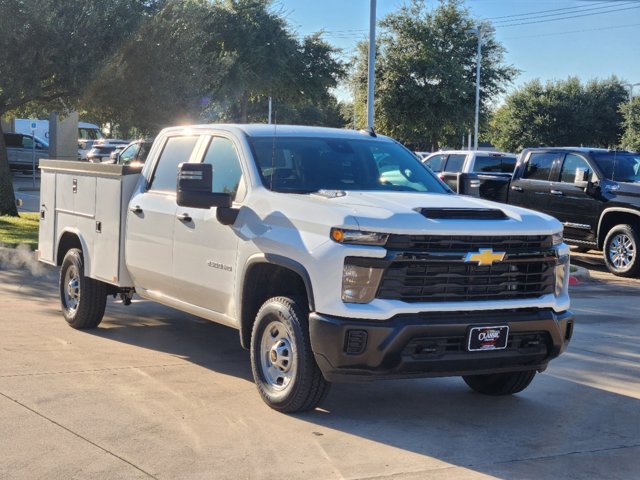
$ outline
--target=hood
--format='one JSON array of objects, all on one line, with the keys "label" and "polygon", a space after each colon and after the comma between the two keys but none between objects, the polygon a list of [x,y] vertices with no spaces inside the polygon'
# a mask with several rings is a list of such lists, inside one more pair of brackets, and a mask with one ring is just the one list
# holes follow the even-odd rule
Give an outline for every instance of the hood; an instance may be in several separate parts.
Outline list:
[{"label": "hood", "polygon": [[[331,208],[349,212],[350,216],[354,218],[360,229],[387,233],[410,234],[422,234],[429,233],[447,235],[528,235],[550,234],[563,230],[560,222],[547,215],[521,208],[466,196],[445,194],[393,192],[346,192],[340,196],[312,194],[307,198],[313,202],[319,202]],[[500,219],[482,219],[428,218],[421,213],[422,209],[475,209],[481,211],[487,209],[498,210],[504,213],[504,217]]]}]

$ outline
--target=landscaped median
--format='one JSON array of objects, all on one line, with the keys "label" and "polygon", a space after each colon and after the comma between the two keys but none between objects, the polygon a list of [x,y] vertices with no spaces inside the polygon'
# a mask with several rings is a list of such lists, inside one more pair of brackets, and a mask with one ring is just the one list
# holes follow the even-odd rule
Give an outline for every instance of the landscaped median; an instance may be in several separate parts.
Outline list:
[{"label": "landscaped median", "polygon": [[10,248],[14,248],[20,245],[26,245],[32,250],[36,250],[38,242],[39,213],[20,213],[19,217],[4,216],[0,216],[0,245]]}]

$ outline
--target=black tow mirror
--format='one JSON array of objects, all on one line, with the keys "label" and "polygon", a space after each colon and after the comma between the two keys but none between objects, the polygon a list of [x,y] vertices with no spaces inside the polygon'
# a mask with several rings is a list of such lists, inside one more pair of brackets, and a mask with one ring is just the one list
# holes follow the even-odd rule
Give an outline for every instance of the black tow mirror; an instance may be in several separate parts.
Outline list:
[{"label": "black tow mirror", "polygon": [[588,178],[589,178],[589,174],[588,170],[579,168],[577,168],[575,174],[574,184],[578,187],[581,188],[587,188],[589,183]]},{"label": "black tow mirror", "polygon": [[187,207],[205,209],[213,207],[219,207],[228,208],[232,206],[232,199],[230,193],[212,193],[212,165],[205,163],[182,163],[178,166],[177,187],[177,204],[182,207]]}]

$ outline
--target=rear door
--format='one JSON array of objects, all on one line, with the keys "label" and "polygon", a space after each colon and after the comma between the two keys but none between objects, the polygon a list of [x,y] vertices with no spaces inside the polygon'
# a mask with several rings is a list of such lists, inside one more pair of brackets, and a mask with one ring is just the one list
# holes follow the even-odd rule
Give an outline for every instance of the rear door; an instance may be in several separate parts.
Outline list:
[{"label": "rear door", "polygon": [[509,203],[515,205],[539,211],[545,213],[550,213],[551,180],[555,171],[557,175],[558,164],[561,158],[561,153],[552,151],[540,152],[534,152],[529,153],[523,164],[520,168],[517,176],[512,180],[509,193]]},{"label": "rear door", "polygon": [[558,181],[551,184],[549,213],[563,223],[565,238],[587,241],[595,241],[595,233],[597,226],[598,215],[602,201],[586,193],[585,188],[578,187],[574,184],[576,169],[585,169],[588,173],[590,182],[594,171],[586,157],[575,153],[568,153],[563,157]]},{"label": "rear door", "polygon": [[137,287],[171,296],[174,289],[173,268],[173,233],[177,208],[176,198],[177,168],[180,163],[188,162],[194,154],[195,147],[199,137],[195,135],[185,136],[180,135],[167,137],[159,157],[154,166],[150,182],[147,188],[135,194],[130,201],[127,216],[126,246],[125,250],[127,266],[135,282]]}]

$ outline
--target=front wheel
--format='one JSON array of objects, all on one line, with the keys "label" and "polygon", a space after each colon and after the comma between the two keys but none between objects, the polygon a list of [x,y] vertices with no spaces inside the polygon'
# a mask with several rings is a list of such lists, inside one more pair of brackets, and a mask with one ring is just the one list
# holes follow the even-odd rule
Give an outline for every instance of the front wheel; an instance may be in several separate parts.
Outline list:
[{"label": "front wheel", "polygon": [[495,396],[501,396],[514,394],[523,391],[532,381],[536,374],[535,370],[530,371],[514,372],[482,375],[462,376],[465,383],[473,390],[479,393]]},{"label": "front wheel", "polygon": [[315,361],[309,340],[308,314],[303,302],[284,297],[275,297],[266,301],[259,310],[252,332],[251,343],[251,364],[254,379],[262,399],[272,408],[280,412],[289,413],[314,409],[328,393],[330,385],[324,378]]},{"label": "front wheel", "polygon": [[89,329],[97,327],[100,323],[103,317],[106,305],[107,293],[106,284],[85,276],[82,251],[78,249],[70,249],[66,254],[63,260],[60,272],[60,279],[59,283],[62,312],[65,319],[71,327],[78,329]]},{"label": "front wheel", "polygon": [[605,239],[603,255],[605,263],[609,271],[617,276],[628,277],[637,276],[640,271],[640,259],[638,255],[638,249],[640,245],[640,240],[637,231],[632,225],[622,224],[614,227],[609,231]]}]

